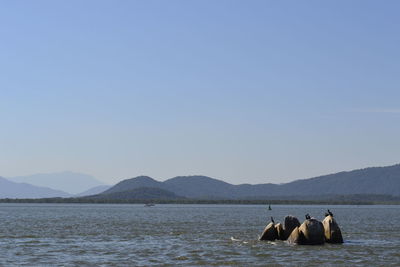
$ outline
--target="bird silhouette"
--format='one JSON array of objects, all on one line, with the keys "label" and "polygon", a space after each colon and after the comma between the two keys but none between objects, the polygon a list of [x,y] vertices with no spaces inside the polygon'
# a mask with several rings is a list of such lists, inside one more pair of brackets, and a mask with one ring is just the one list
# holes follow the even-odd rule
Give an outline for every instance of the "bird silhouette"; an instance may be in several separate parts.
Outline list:
[{"label": "bird silhouette", "polygon": [[333,217],[333,213],[328,209],[327,211],[329,215]]}]

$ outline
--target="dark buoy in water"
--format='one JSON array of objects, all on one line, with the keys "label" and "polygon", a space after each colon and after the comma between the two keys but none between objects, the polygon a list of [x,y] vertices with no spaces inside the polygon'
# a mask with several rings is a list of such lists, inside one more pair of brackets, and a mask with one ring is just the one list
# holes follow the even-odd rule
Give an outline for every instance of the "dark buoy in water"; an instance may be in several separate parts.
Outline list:
[{"label": "dark buoy in water", "polygon": [[271,205],[269,205],[268,210],[272,210]]}]

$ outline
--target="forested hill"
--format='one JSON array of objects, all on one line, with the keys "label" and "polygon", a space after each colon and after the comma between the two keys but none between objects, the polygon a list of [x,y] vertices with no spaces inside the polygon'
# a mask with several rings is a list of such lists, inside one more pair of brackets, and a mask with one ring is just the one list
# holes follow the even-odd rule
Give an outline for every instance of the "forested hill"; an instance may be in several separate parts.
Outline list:
[{"label": "forested hill", "polygon": [[169,191],[179,196],[195,199],[257,199],[274,197],[305,196],[342,195],[370,194],[400,196],[400,164],[384,167],[374,167],[332,174],[306,179],[296,180],[292,182],[284,184],[258,184],[254,185],[246,184],[236,185],[230,184],[220,180],[204,176],[183,176],[177,177],[161,182],[157,181],[150,177],[144,176],[123,180],[103,193],[107,194],[121,192],[145,187],[157,188]]}]

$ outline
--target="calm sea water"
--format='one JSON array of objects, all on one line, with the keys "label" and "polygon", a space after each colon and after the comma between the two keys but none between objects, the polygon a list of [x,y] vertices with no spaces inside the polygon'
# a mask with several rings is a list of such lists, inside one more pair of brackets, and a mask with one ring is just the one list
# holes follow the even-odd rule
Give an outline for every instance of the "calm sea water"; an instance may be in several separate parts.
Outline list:
[{"label": "calm sea water", "polygon": [[[275,266],[321,266],[400,266],[400,206],[316,206],[274,205],[270,212],[265,205],[157,205],[153,207],[145,207],[141,205],[98,205],[68,204],[0,204],[0,266],[26,265],[31,266],[172,266]],[[285,215],[295,215],[302,221],[306,212],[322,220],[326,207],[333,212],[343,232],[345,243],[341,245],[303,246],[294,246],[281,241],[272,242],[258,241],[258,236],[272,215],[276,221],[282,221]]]}]

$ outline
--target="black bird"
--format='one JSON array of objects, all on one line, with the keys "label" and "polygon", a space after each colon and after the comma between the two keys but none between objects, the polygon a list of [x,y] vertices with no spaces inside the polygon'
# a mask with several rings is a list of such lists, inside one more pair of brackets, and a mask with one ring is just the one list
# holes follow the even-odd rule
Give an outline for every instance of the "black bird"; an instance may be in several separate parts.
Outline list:
[{"label": "black bird", "polygon": [[308,214],[306,214],[305,217],[307,220],[311,219],[310,215]]},{"label": "black bird", "polygon": [[329,209],[327,210],[329,215],[333,217],[333,214]]},{"label": "black bird", "polygon": [[274,225],[275,223],[273,217],[271,215],[271,221]]},{"label": "black bird", "polygon": [[333,213],[328,209],[326,213],[325,211],[325,217],[330,216],[334,217],[333,216]]}]

